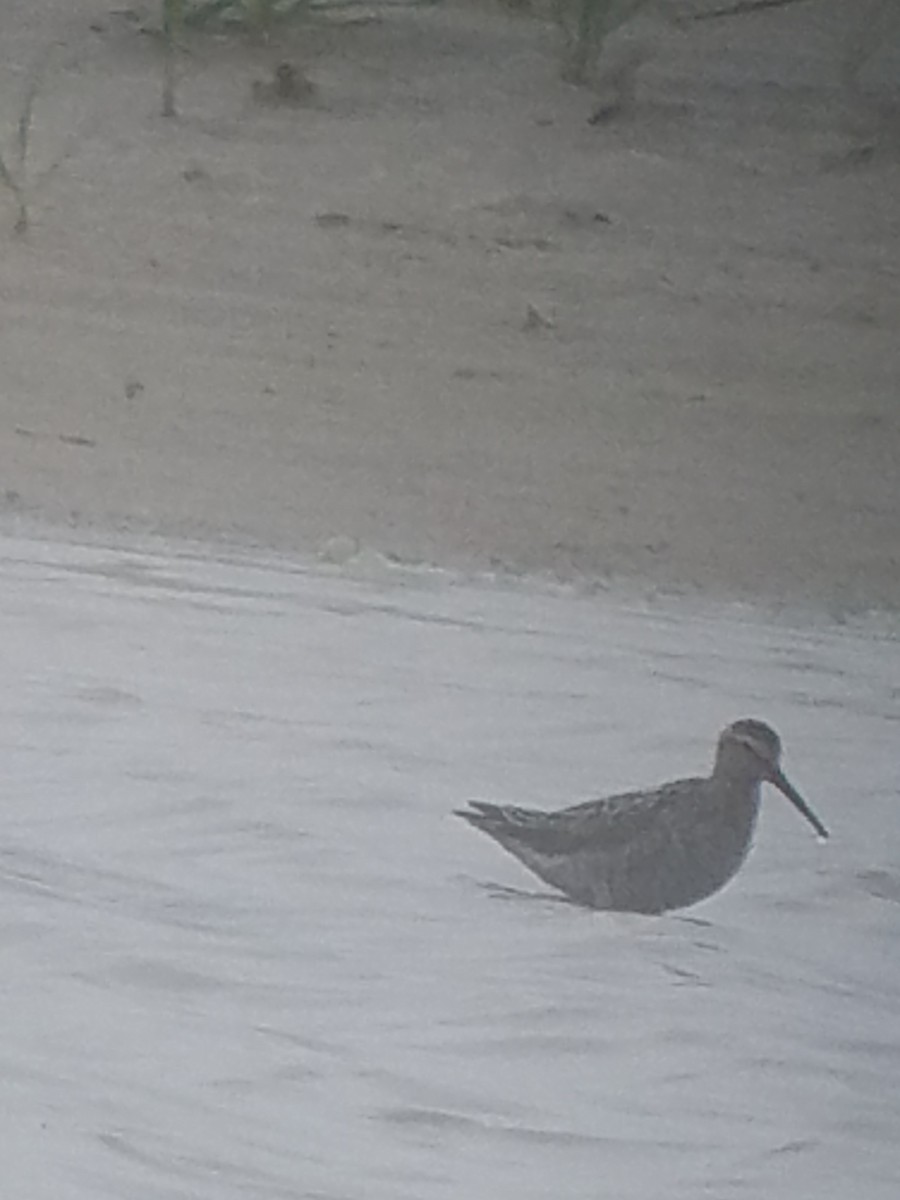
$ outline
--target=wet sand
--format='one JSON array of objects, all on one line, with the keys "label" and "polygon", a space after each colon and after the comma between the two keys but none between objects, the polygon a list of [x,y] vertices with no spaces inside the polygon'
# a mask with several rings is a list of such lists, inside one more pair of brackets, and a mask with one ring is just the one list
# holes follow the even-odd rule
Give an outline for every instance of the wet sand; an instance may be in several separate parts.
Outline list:
[{"label": "wet sand", "polygon": [[[364,1196],[373,1199],[597,1200],[598,1182],[620,1200],[736,1195],[891,1200],[896,1196],[900,969],[896,951],[900,841],[896,812],[897,642],[867,629],[779,625],[678,605],[618,607],[603,599],[507,585],[451,586],[439,575],[365,582],[272,560],[185,553],[183,545],[108,549],[0,537],[4,794],[0,840],[0,929],[4,950],[0,1093],[8,1129],[3,1175],[10,1195],[38,1200]],[[780,795],[766,788],[754,850],[729,887],[696,908],[658,918],[592,912],[554,901],[516,861],[450,814],[464,798],[478,796],[546,806],[707,770],[717,729],[730,717],[763,712],[784,737],[787,770],[832,830],[822,844]]]}]

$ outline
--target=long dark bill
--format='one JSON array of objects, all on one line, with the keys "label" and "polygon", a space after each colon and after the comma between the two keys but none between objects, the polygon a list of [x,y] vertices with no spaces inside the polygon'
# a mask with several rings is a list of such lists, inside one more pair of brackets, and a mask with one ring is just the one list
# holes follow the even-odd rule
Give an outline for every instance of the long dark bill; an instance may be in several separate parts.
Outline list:
[{"label": "long dark bill", "polygon": [[830,833],[800,795],[793,787],[781,771],[773,767],[769,779],[808,821],[816,831],[821,838],[828,838]]}]

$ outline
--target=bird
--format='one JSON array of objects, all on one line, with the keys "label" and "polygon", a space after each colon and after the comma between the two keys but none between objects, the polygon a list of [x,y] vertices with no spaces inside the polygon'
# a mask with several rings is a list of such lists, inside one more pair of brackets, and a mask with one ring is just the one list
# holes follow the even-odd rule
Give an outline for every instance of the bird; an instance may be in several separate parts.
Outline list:
[{"label": "bird", "polygon": [[711,776],[678,780],[652,789],[618,794],[551,811],[475,801],[454,813],[494,839],[542,880],[576,904],[599,910],[655,914],[688,907],[717,893],[739,870],[751,848],[764,781],[776,787],[810,823],[821,839],[829,832],[781,770],[781,740],[775,731],[761,720],[746,717],[727,726],[720,734]]}]

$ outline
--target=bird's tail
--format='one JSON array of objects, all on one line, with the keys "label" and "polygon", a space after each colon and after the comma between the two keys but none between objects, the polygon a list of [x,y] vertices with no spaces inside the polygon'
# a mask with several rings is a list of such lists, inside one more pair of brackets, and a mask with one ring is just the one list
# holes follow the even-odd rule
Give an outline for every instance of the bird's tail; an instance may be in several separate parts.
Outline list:
[{"label": "bird's tail", "polygon": [[473,826],[495,836],[505,831],[510,833],[530,826],[534,818],[539,815],[532,810],[506,805],[500,805],[483,801],[469,801],[469,809],[454,810],[454,814],[466,820]]}]

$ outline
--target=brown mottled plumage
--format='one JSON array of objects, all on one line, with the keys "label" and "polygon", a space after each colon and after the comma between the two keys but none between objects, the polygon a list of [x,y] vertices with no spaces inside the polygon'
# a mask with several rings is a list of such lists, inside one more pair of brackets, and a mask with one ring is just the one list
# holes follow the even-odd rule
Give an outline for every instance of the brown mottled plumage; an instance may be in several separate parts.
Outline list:
[{"label": "brown mottled plumage", "polygon": [[750,849],[759,808],[761,783],[769,782],[781,791],[824,839],[828,831],[780,771],[781,744],[776,732],[759,720],[747,719],[735,722],[720,734],[712,776],[671,782],[649,791],[637,791],[595,800],[554,812],[477,802],[457,814],[492,837],[542,879],[574,901],[596,909],[656,913],[691,905],[715,893],[735,875]]}]

